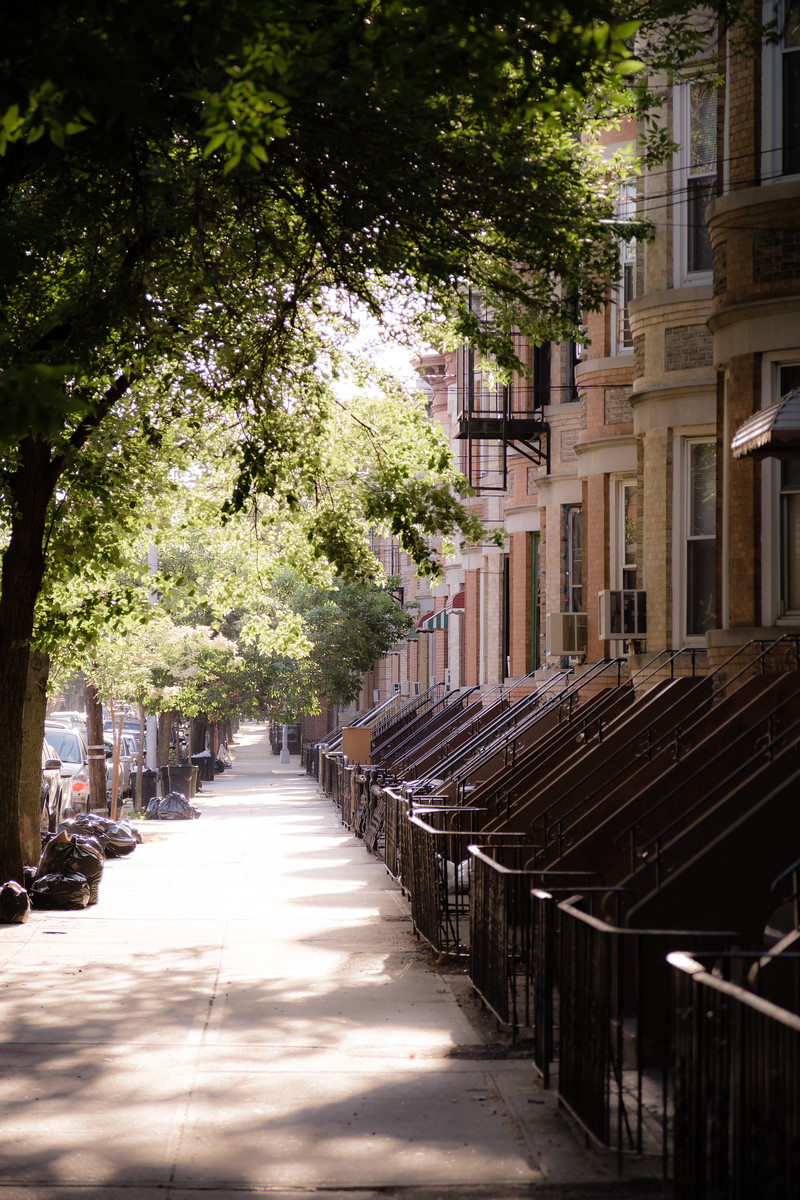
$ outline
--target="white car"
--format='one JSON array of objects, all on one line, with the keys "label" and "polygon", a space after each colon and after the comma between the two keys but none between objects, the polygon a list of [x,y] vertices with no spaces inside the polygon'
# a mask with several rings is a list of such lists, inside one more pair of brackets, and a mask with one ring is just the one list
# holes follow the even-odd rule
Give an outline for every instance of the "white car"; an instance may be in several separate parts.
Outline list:
[{"label": "white car", "polygon": [[[49,721],[45,722],[45,739],[62,761],[62,781],[64,789],[63,808],[71,807],[78,811],[91,811],[88,753],[84,737],[79,729]],[[68,774],[69,782],[63,777]]]}]

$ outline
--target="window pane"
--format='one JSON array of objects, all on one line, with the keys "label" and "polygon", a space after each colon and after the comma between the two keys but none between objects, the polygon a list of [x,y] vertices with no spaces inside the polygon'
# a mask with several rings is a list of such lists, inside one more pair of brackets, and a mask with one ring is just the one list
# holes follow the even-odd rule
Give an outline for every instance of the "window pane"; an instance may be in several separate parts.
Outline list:
[{"label": "window pane", "polygon": [[715,624],[715,581],[716,543],[714,538],[687,542],[687,580],[688,584],[687,607],[687,633],[690,636],[703,634]]},{"label": "window pane", "polygon": [[783,588],[783,613],[800,613],[800,493],[794,492],[782,496],[783,543],[784,555]]},{"label": "window pane", "polygon": [[690,449],[690,494],[689,537],[715,537],[716,485],[715,446],[712,442],[691,444]]},{"label": "window pane", "polygon": [[783,54],[783,79],[782,83],[783,95],[783,147],[782,170],[783,174],[791,174],[800,173],[800,48]]},{"label": "window pane", "polygon": [[688,180],[687,187],[688,239],[687,254],[687,269],[691,272],[708,271],[712,270],[712,256],[710,235],[705,219],[705,211],[713,196],[714,180],[710,177],[700,177]]},{"label": "window pane", "polygon": [[715,169],[716,163],[716,90],[693,87],[690,90],[690,146],[689,175],[706,174]]},{"label": "window pane", "polygon": [[582,606],[582,509],[576,506],[566,509],[566,560],[565,583],[567,599],[567,611],[578,612],[583,611]]},{"label": "window pane", "polygon": [[786,20],[784,34],[784,44],[788,48],[800,47],[800,4],[799,0],[793,0],[793,2],[787,5]]},{"label": "window pane", "polygon": [[780,367],[779,394],[782,396],[800,386],[800,364],[788,364]]}]

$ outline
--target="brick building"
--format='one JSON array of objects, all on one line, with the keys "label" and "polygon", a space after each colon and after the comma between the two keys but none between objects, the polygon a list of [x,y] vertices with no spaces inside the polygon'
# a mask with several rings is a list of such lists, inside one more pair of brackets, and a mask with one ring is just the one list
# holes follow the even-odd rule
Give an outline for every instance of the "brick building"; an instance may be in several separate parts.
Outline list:
[{"label": "brick building", "polygon": [[[414,580],[406,562],[406,599],[419,603],[418,629],[411,641],[365,680],[364,703],[395,690],[408,693],[438,680],[452,686],[514,684],[570,661],[578,670],[603,658],[623,656],[635,664],[665,651],[692,650],[695,668],[707,670],[753,639],[773,639],[800,627],[800,467],[798,458],[760,457],[757,447],[734,459],[730,441],[742,424],[800,383],[800,2],[749,10],[759,21],[775,19],[784,36],[742,49],[738,34],[711,36],[708,65],[721,70],[722,86],[709,88],[693,66],[681,83],[652,82],[664,92],[663,119],[677,148],[671,161],[646,174],[619,198],[621,214],[637,209],[653,226],[649,242],[621,247],[621,281],[603,312],[587,316],[589,345],[581,350],[570,343],[531,349],[532,378],[498,388],[469,351],[424,357],[418,366],[431,396],[431,415],[444,429],[477,493],[473,503],[489,528],[503,528],[504,546],[461,546],[445,566],[445,582],[434,590]],[[630,623],[627,639],[608,637],[609,607],[623,590],[646,595],[646,636]],[[630,126],[615,133],[610,149],[633,140]]]}]

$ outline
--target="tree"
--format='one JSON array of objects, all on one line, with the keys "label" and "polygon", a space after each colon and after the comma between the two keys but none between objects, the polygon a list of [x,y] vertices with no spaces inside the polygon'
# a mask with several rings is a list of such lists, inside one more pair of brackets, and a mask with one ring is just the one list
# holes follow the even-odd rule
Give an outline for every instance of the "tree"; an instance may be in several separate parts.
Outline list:
[{"label": "tree", "polygon": [[[57,1],[6,13],[0,63],[0,373],[1,492],[8,533],[0,593],[0,734],[6,751],[0,763],[0,876],[21,878],[20,813],[33,799],[21,793],[24,721],[42,687],[29,677],[38,603],[53,557],[61,493],[88,495],[87,462],[102,481],[102,446],[113,446],[120,470],[167,445],[170,410],[188,436],[200,435],[210,406],[235,421],[240,472],[231,507],[244,507],[254,492],[296,508],[313,489],[330,393],[316,374],[323,314],[347,294],[377,313],[385,299],[421,294],[438,320],[452,317],[464,332],[503,355],[502,335],[516,322],[539,336],[562,333],[575,318],[553,281],[581,279],[585,303],[599,303],[616,259],[611,203],[596,159],[581,150],[579,135],[592,120],[631,102],[621,86],[631,58],[610,4],[579,0],[569,9],[528,2],[510,12],[503,6],[252,0],[144,0],[134,7],[117,0]],[[424,563],[431,511],[445,529],[469,520],[446,486],[419,481],[399,456],[359,482],[365,520],[388,523]],[[320,551],[354,571],[367,560],[348,534],[344,518],[326,507],[309,533]],[[480,288],[497,317],[492,331],[479,328],[461,303],[466,281]],[[109,425],[122,422],[126,431],[109,441]]]}]

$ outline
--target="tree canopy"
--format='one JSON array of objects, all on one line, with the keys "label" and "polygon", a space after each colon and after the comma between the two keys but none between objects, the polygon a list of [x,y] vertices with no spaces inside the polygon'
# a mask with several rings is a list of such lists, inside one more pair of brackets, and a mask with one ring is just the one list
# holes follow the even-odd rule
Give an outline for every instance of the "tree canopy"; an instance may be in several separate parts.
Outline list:
[{"label": "tree canopy", "polygon": [[[34,762],[35,738],[24,738],[42,714],[43,674],[31,675],[31,649],[68,635],[77,641],[126,605],[120,546],[169,499],[171,472],[219,452],[235,467],[226,513],[248,510],[295,513],[310,552],[352,576],[370,573],[366,534],[373,524],[393,532],[424,570],[431,568],[429,541],[435,530],[479,532],[456,496],[448,457],[410,407],[396,403],[392,421],[349,414],[365,435],[359,443],[341,437],[342,403],[335,385],[345,359],[349,304],[403,312],[408,335],[450,328],[508,359],[507,332],[516,324],[541,340],[575,328],[574,285],[587,306],[601,304],[617,262],[612,165],[602,162],[586,134],[635,105],[629,40],[633,29],[606,0],[578,0],[560,7],[529,0],[515,6],[358,0],[90,0],[46,2],[5,13],[0,62],[0,494],[6,532],[0,599],[0,795],[0,876],[21,878],[20,811],[24,756]],[[479,289],[494,317],[490,329],[479,326],[464,299],[469,286]]]}]

